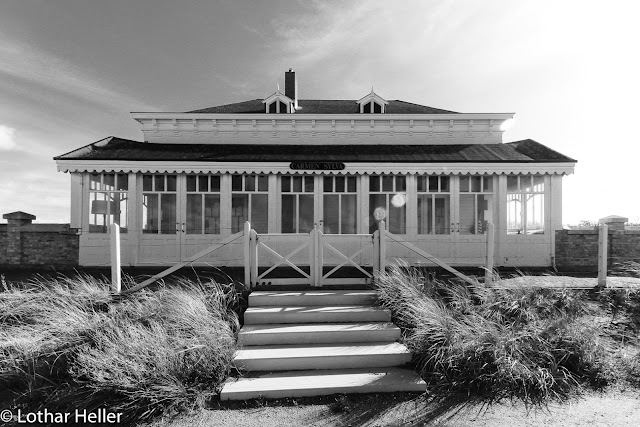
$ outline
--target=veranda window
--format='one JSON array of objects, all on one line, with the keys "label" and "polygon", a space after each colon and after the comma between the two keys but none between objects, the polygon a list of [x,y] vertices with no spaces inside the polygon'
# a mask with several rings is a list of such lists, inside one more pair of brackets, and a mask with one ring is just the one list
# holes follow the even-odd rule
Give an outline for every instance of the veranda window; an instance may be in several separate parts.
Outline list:
[{"label": "veranda window", "polygon": [[540,175],[507,176],[507,212],[508,234],[544,234],[544,193],[545,189],[544,182],[544,176]]},{"label": "veranda window", "polygon": [[369,189],[370,193],[369,200],[370,226],[370,234],[377,230],[379,221],[385,220],[388,225],[388,229],[391,233],[400,234],[406,234],[406,178],[403,176],[379,175],[374,175],[369,177]]},{"label": "veranda window", "polygon": [[143,175],[143,207],[142,211],[143,229],[143,233],[150,234],[175,234],[178,226],[177,222],[176,211],[177,195],[176,191],[177,175],[166,175],[156,174],[154,175]]},{"label": "veranda window", "polygon": [[245,221],[251,222],[251,227],[259,233],[268,233],[268,176],[264,175],[232,175],[232,233],[236,233],[243,230]]},{"label": "veranda window", "polygon": [[450,179],[446,176],[419,176],[417,179],[417,186],[418,198],[417,202],[418,216],[418,234],[450,234]]},{"label": "veranda window", "polygon": [[460,183],[459,228],[460,234],[484,234],[487,226],[487,222],[492,220],[493,201],[493,176],[461,176],[459,181]]},{"label": "veranda window", "polygon": [[323,180],[323,217],[324,221],[323,228],[324,233],[343,234],[356,234],[357,212],[357,188],[355,176],[325,176]]},{"label": "veranda window", "polygon": [[127,232],[127,213],[128,191],[128,174],[102,173],[90,174],[90,184],[89,188],[90,206],[89,229],[89,233],[107,233],[109,224],[118,224],[121,228],[121,232]]},{"label": "veranda window", "polygon": [[220,175],[187,175],[187,190],[186,201],[187,205],[186,234],[220,234]]},{"label": "veranda window", "polygon": [[289,176],[283,175],[281,178],[282,207],[281,216],[281,227],[282,233],[309,233],[314,227],[314,176]]}]

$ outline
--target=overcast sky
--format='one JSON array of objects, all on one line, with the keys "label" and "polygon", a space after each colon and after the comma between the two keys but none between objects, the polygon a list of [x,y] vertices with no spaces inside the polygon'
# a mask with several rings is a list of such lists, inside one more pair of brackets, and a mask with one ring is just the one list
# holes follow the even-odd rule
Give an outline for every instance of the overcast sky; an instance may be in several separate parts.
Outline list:
[{"label": "overcast sky", "polygon": [[639,136],[640,62],[638,54],[640,2],[629,1],[428,1],[364,1],[115,0],[1,0],[0,5],[0,214],[20,210],[36,215],[38,222],[69,222],[69,175],[57,172],[52,157],[111,135],[141,141],[142,134],[130,111],[184,111],[268,96],[283,82],[284,71],[292,67],[297,73],[300,98],[358,99],[374,88],[381,96],[462,112],[516,112],[516,125],[504,134],[504,142],[531,138],[578,160],[575,174],[564,179],[564,223],[593,220],[615,213],[640,222],[640,145]]}]

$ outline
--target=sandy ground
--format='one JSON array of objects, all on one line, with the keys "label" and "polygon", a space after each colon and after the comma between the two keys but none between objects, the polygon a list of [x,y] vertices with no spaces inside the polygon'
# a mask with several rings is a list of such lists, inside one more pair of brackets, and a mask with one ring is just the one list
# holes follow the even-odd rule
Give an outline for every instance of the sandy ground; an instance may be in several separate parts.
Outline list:
[{"label": "sandy ground", "polygon": [[266,403],[230,409],[205,410],[198,414],[169,421],[161,421],[151,424],[154,427],[220,426],[249,427],[302,426],[406,426],[477,427],[520,426],[575,427],[592,426],[613,427],[622,426],[635,427],[640,426],[640,390],[616,391],[601,393],[590,393],[563,404],[553,403],[546,408],[528,409],[517,403],[504,403],[486,407],[480,404],[475,404],[459,410],[448,410],[443,414],[414,396],[404,395],[376,395],[350,396],[337,402],[335,397],[325,398],[323,402],[314,403],[290,401],[277,405]]}]

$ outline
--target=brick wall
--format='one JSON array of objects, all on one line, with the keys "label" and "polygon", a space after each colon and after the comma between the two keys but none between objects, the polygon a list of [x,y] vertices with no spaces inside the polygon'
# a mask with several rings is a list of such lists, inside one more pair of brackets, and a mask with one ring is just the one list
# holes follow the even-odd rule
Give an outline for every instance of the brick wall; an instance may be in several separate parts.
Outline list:
[{"label": "brick wall", "polygon": [[[561,230],[556,232],[556,266],[562,270],[573,270],[596,271],[598,255],[598,230]],[[631,261],[640,262],[640,231],[634,230],[610,230],[608,234],[608,264],[610,268],[619,263]]]},{"label": "brick wall", "polygon": [[79,238],[75,229],[71,229],[69,224],[32,224],[30,218],[25,218],[24,213],[11,213],[3,216],[8,220],[8,224],[0,224],[0,266],[11,268],[48,265],[57,266],[78,266],[79,254]]}]

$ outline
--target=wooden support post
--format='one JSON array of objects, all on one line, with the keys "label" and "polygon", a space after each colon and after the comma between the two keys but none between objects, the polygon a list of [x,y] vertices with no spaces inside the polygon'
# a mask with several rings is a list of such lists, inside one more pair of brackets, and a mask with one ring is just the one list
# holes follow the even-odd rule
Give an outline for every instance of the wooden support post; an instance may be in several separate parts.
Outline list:
[{"label": "wooden support post", "polygon": [[381,220],[379,223],[379,240],[380,238],[379,245],[379,270],[381,274],[385,272],[386,264],[386,244],[385,221]]},{"label": "wooden support post", "polygon": [[318,285],[317,267],[316,256],[318,248],[318,225],[316,224],[313,229],[310,233],[311,242],[310,249],[310,282],[311,280],[310,286],[314,287]]},{"label": "wooden support post", "polygon": [[492,285],[494,277],[493,275],[494,257],[495,235],[495,227],[492,222],[488,222],[487,224],[486,237],[487,235],[486,246],[486,254],[485,277],[484,285]]},{"label": "wooden support post", "polygon": [[244,225],[244,233],[243,237],[244,247],[244,282],[245,287],[251,288],[251,259],[250,242],[251,226],[249,221],[246,221]]},{"label": "wooden support post", "polygon": [[258,236],[255,230],[251,229],[250,242],[250,250],[251,258],[250,262],[251,266],[251,274],[250,281],[253,287],[257,286],[259,267],[258,260],[258,247],[257,243]]},{"label": "wooden support post", "polygon": [[598,255],[598,286],[606,287],[607,271],[607,260],[608,256],[607,252],[608,244],[608,228],[607,224],[601,223],[599,230]]},{"label": "wooden support post", "polygon": [[111,224],[110,229],[111,251],[111,290],[116,293],[121,293],[121,255],[120,232],[120,227],[116,224]]},{"label": "wooden support post", "polygon": [[377,272],[379,272],[379,263],[380,259],[379,252],[379,233],[380,232],[376,231],[373,234],[373,245],[372,262],[372,266],[374,275],[374,277]]},{"label": "wooden support post", "polygon": [[324,255],[323,238],[323,232],[317,229],[317,243],[315,252],[314,267],[316,270],[316,281],[314,285],[318,287],[322,287],[323,277],[323,259]]}]

